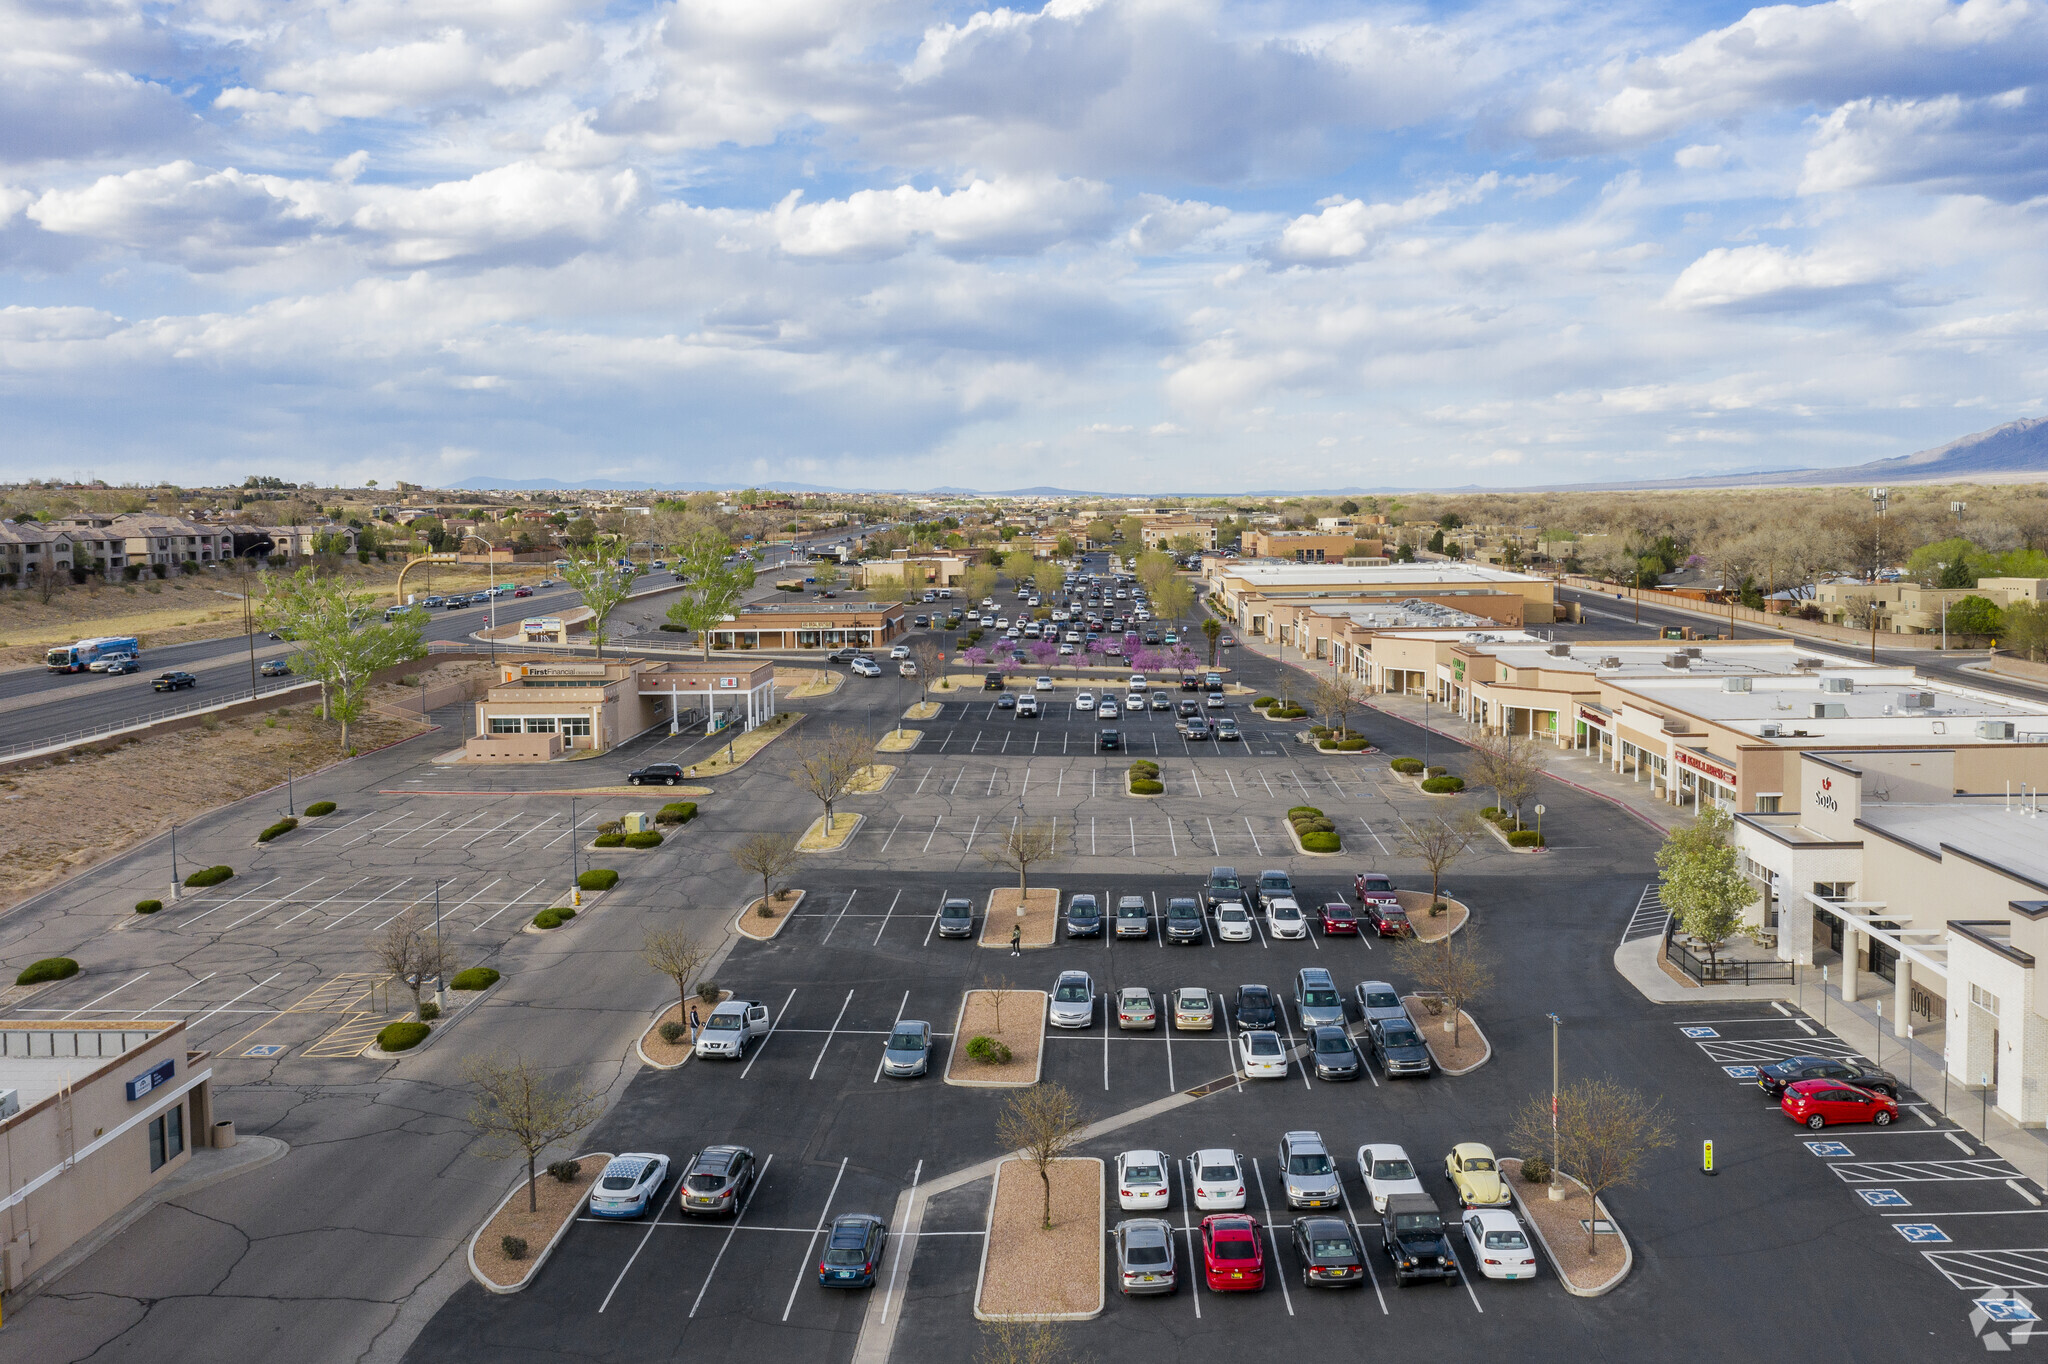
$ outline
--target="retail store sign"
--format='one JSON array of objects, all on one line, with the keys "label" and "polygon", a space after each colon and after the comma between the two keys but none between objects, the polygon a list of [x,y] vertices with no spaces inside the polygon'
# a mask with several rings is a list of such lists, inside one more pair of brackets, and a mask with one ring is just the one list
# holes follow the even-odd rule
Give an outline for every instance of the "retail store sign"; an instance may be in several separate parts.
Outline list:
[{"label": "retail store sign", "polygon": [[1676,752],[1676,761],[1682,766],[1704,774],[1725,785],[1735,786],[1737,778],[1736,773],[1731,769],[1703,758],[1692,750],[1680,748]]},{"label": "retail store sign", "polygon": [[175,1059],[166,1059],[142,1074],[134,1077],[127,1081],[125,1089],[127,1099],[132,1102],[141,1099],[156,1088],[170,1081],[175,1073]]}]

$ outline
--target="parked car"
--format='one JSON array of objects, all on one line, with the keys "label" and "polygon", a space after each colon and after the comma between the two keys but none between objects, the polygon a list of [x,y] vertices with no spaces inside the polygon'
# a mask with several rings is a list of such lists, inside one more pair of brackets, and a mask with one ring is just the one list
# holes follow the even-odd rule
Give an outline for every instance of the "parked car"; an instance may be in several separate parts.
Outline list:
[{"label": "parked car", "polygon": [[1470,1142],[1456,1144],[1446,1158],[1445,1170],[1461,1207],[1492,1207],[1511,1203],[1511,1193],[1501,1175],[1494,1153],[1483,1143]]},{"label": "parked car", "polygon": [[1357,1079],[1363,1071],[1363,1063],[1355,1044],[1346,1029],[1340,1026],[1323,1025],[1310,1030],[1311,1061],[1316,1078],[1326,1080]]},{"label": "parked car", "polygon": [[1124,986],[1119,990],[1117,1002],[1117,1022],[1121,1030],[1156,1030],[1158,1018],[1156,1006],[1148,988],[1141,986]]},{"label": "parked car", "polygon": [[723,1056],[736,1061],[743,1059],[754,1038],[766,1036],[771,1028],[766,1005],[761,1002],[734,998],[717,1005],[705,1020],[693,1050],[702,1057]]},{"label": "parked car", "polygon": [[1297,1130],[1283,1133],[1278,1146],[1278,1165],[1287,1206],[1291,1208],[1338,1207],[1342,1201],[1341,1183],[1336,1164],[1319,1133],[1311,1130]]},{"label": "parked car", "polygon": [[1397,1287],[1419,1279],[1438,1279],[1452,1283],[1460,1278],[1460,1267],[1448,1237],[1442,1216],[1432,1198],[1424,1193],[1397,1193],[1388,1197],[1380,1218],[1383,1249],[1392,1261]]},{"label": "parked car", "polygon": [[1120,1209],[1128,1211],[1164,1211],[1170,1204],[1170,1176],[1169,1161],[1163,1152],[1155,1149],[1139,1149],[1121,1153],[1115,1160],[1115,1175]]},{"label": "parked car", "polygon": [[885,1044],[882,1066],[883,1074],[901,1077],[915,1077],[927,1074],[932,1032],[930,1022],[905,1019],[897,1021]]},{"label": "parked car", "polygon": [[1527,1279],[1536,1276],[1536,1262],[1527,1236],[1513,1212],[1499,1209],[1476,1209],[1468,1212],[1463,1223],[1467,1246],[1483,1277],[1501,1279]]},{"label": "parked car", "polygon": [[1134,1218],[1119,1222],[1112,1233],[1116,1251],[1119,1289],[1124,1295],[1177,1292],[1177,1273],[1173,1229],[1170,1223],[1161,1218]]},{"label": "parked car", "polygon": [[1369,1025],[1378,1020],[1409,1021],[1406,1009],[1393,986],[1383,981],[1367,980],[1356,986],[1355,997],[1361,1019]]},{"label": "parked car", "polygon": [[1115,916],[1115,936],[1120,939],[1140,939],[1150,937],[1150,912],[1146,899],[1138,895],[1125,895],[1118,898]]},{"label": "parked car", "polygon": [[1357,1147],[1356,1158],[1366,1191],[1376,1212],[1384,1212],[1388,1199],[1397,1194],[1422,1194],[1423,1189],[1412,1163],[1403,1147],[1397,1144],[1369,1143]]},{"label": "parked car", "polygon": [[1033,687],[1035,691],[1044,692],[1050,692],[1054,690],[1054,682],[1051,677],[1041,675],[1034,680]]},{"label": "parked car", "polygon": [[668,1175],[670,1162],[666,1155],[650,1153],[625,1153],[612,1158],[603,1169],[591,1191],[587,1208],[592,1216],[607,1218],[635,1218],[643,1215],[654,1203]]},{"label": "parked car", "polygon": [[689,1162],[679,1183],[678,1204],[680,1212],[692,1215],[737,1215],[756,1177],[757,1167],[754,1152],[744,1146],[720,1144],[705,1147]]},{"label": "parked car", "polygon": [[1015,710],[1017,700],[1016,696],[1005,691],[995,702],[995,708],[999,710]]},{"label": "parked car", "polygon": [[1183,738],[1190,741],[1205,741],[1212,736],[1206,721],[1198,715],[1178,721],[1176,727],[1177,733]]},{"label": "parked car", "polygon": [[1121,737],[1118,730],[1111,728],[1106,728],[1099,731],[1097,742],[1098,751],[1120,751],[1122,747]]},{"label": "parked car", "polygon": [[869,657],[865,651],[851,646],[847,646],[834,651],[827,656],[827,662],[844,664],[853,662],[857,658]]},{"label": "parked car", "polygon": [[1295,898],[1295,890],[1288,872],[1278,869],[1263,870],[1250,888],[1250,902],[1263,911],[1275,897]]},{"label": "parked car", "polygon": [[1831,1125],[1866,1123],[1887,1127],[1899,1115],[1896,1098],[1877,1091],[1864,1089],[1833,1080],[1802,1080],[1785,1087],[1780,1099],[1781,1111],[1815,1131]]},{"label": "parked car", "polygon": [[1226,902],[1216,910],[1216,936],[1221,941],[1251,941],[1255,936],[1253,921],[1244,905],[1234,902]]},{"label": "parked car", "polygon": [[1202,941],[1206,935],[1199,904],[1193,897],[1174,897],[1169,899],[1166,911],[1163,930],[1164,939],[1170,943],[1192,944]]},{"label": "parked car", "polygon": [[1177,989],[1173,998],[1173,1027],[1181,1031],[1213,1031],[1215,1024],[1215,1008],[1213,998],[1204,987],[1190,986]]},{"label": "parked car", "polygon": [[1295,980],[1294,999],[1298,1018],[1304,1031],[1323,1026],[1343,1027],[1346,1021],[1342,997],[1331,974],[1325,967],[1310,966],[1299,969]]},{"label": "parked car", "polygon": [[1037,718],[1041,712],[1040,704],[1037,696],[1032,693],[1024,693],[1015,699],[1015,710],[1018,718]]},{"label": "parked car", "polygon": [[1348,902],[1330,901],[1315,907],[1311,912],[1326,936],[1342,934],[1357,935],[1359,930],[1356,914]]},{"label": "parked car", "polygon": [[1245,1208],[1247,1188],[1241,1156],[1230,1148],[1206,1148],[1195,1152],[1188,1160],[1192,1170],[1192,1197],[1197,1209],[1205,1211],[1233,1211]]},{"label": "parked car", "polygon": [[1092,1025],[1094,1013],[1094,995],[1092,979],[1086,971],[1070,970],[1059,974],[1049,1006],[1049,1022],[1056,1027],[1075,1029],[1087,1028]]},{"label": "parked car", "polygon": [[1263,1287],[1265,1274],[1263,1247],[1258,1224],[1252,1217],[1236,1214],[1214,1214],[1203,1219],[1200,1234],[1205,1283],[1213,1291],[1257,1291]]},{"label": "parked car", "polygon": [[1381,1018],[1368,1021],[1367,1032],[1374,1058],[1387,1078],[1426,1077],[1433,1069],[1433,1059],[1420,1033],[1404,1013],[1399,1019]]},{"label": "parked car", "polygon": [[1897,1077],[1887,1070],[1858,1059],[1800,1056],[1758,1067],[1758,1085],[1774,1100],[1780,1099],[1787,1086],[1805,1080],[1830,1080],[1886,1094],[1896,1100],[1899,1089]]},{"label": "parked car", "polygon": [[1099,903],[1094,895],[1089,893],[1080,893],[1070,896],[1065,922],[1065,933],[1067,937],[1100,937],[1103,925],[1103,918]]},{"label": "parked car", "polygon": [[1214,728],[1214,737],[1218,742],[1240,740],[1241,736],[1234,719],[1226,717],[1216,721]]},{"label": "parked car", "polygon": [[1363,1284],[1366,1278],[1362,1248],[1354,1236],[1349,1222],[1337,1216],[1310,1216],[1297,1219],[1293,1225],[1293,1247],[1300,1266],[1303,1286],[1346,1287]]},{"label": "parked car", "polygon": [[909,645],[902,643],[897,643],[890,648],[889,658],[893,660],[900,660],[909,658]]},{"label": "parked car", "polygon": [[872,1287],[886,1246],[887,1223],[879,1217],[869,1214],[844,1214],[834,1220],[818,1268],[820,1286],[848,1288]]},{"label": "parked car", "polygon": [[152,682],[152,691],[157,692],[168,692],[195,687],[198,679],[192,673],[181,671],[172,671],[159,674]]},{"label": "parked car", "polygon": [[1004,675],[999,671],[985,673],[983,686],[985,691],[1004,691],[1006,684]]},{"label": "parked car", "polygon": [[1307,921],[1296,902],[1288,896],[1277,896],[1266,901],[1266,923],[1268,932],[1277,940],[1302,939],[1308,935]]},{"label": "parked car", "polygon": [[671,763],[655,763],[637,769],[628,774],[627,783],[634,786],[650,784],[677,785],[684,779],[685,771],[680,765]]},{"label": "parked car", "polygon": [[1224,902],[1244,903],[1247,898],[1234,868],[1229,866],[1213,866],[1210,872],[1203,893],[1206,908],[1213,912]]},{"label": "parked car", "polygon": [[943,900],[938,916],[937,935],[943,938],[966,938],[972,936],[974,927],[974,912],[972,902],[964,898],[952,897]]},{"label": "parked car", "polygon": [[1368,921],[1380,938],[1397,938],[1412,936],[1414,930],[1405,910],[1397,902],[1376,900],[1369,900],[1364,906]]},{"label": "parked car", "polygon": [[1243,1031],[1238,1034],[1240,1064],[1246,1078],[1284,1078],[1289,1072],[1289,1058],[1276,1032],[1260,1029]]},{"label": "parked car", "polygon": [[1154,712],[1167,712],[1173,710],[1173,702],[1171,697],[1168,693],[1161,691],[1155,691],[1150,694],[1149,709]]},{"label": "parked car", "polygon": [[1239,987],[1233,1018],[1240,1029],[1275,1028],[1279,1025],[1278,1011],[1270,991],[1266,986],[1258,984],[1244,984]]},{"label": "parked car", "polygon": [[853,674],[865,677],[879,677],[883,675],[883,670],[878,662],[871,658],[861,657],[853,660],[850,666]]}]

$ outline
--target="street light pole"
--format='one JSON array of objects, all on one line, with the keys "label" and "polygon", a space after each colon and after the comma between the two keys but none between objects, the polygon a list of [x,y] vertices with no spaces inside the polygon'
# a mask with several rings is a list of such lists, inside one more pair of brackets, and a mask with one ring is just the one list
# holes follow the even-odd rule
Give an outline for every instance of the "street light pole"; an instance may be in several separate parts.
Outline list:
[{"label": "street light pole", "polygon": [[1551,1103],[1552,1133],[1553,1137],[1551,1164],[1551,1176],[1548,1193],[1549,1198],[1555,1202],[1564,1199],[1565,1191],[1558,1176],[1559,1138],[1559,1038],[1561,1023],[1560,1016],[1553,1012],[1546,1015],[1552,1024],[1553,1044],[1553,1081]]}]

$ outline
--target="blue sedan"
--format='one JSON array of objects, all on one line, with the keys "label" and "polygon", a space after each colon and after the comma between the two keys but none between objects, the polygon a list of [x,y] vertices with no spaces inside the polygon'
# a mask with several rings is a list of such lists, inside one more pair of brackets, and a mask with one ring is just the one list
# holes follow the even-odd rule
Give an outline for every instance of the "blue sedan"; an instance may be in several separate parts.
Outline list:
[{"label": "blue sedan", "polygon": [[628,1153],[614,1157],[607,1165],[598,1180],[590,1198],[589,1211],[594,1216],[610,1218],[635,1218],[643,1215],[656,1200],[668,1174],[670,1162],[666,1155],[646,1153]]}]

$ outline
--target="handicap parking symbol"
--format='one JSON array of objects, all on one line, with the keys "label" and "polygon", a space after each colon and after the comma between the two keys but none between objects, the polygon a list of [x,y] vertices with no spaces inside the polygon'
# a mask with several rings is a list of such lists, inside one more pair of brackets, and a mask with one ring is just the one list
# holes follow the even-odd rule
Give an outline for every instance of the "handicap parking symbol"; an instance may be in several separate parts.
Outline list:
[{"label": "handicap parking symbol", "polygon": [[1718,1038],[1719,1034],[1716,1029],[1708,1027],[1686,1027],[1681,1030],[1686,1037],[1696,1039],[1707,1039]]},{"label": "handicap parking symbol", "polygon": [[1815,1155],[1825,1157],[1847,1157],[1853,1154],[1850,1148],[1844,1143],[1836,1141],[1808,1141],[1803,1144]]},{"label": "handicap parking symbol", "polygon": [[1976,1299],[1974,1305],[1984,1313],[1989,1321],[1996,1323],[2010,1323],[2037,1321],[2041,1319],[2025,1299],[2017,1297],[1987,1297]]},{"label": "handicap parking symbol", "polygon": [[1857,1190],[1860,1196],[1870,1207],[1910,1207],[1909,1200],[1896,1190],[1883,1188]]},{"label": "handicap parking symbol", "polygon": [[1946,1243],[1951,1240],[1937,1225],[1929,1223],[1897,1223],[1893,1226],[1909,1243],[1920,1244]]},{"label": "handicap parking symbol", "polygon": [[285,1045],[275,1044],[256,1044],[247,1048],[239,1055],[244,1058],[265,1058],[272,1057],[282,1054],[286,1049]]},{"label": "handicap parking symbol", "polygon": [[1739,1080],[1754,1081],[1758,1076],[1758,1068],[1753,1065],[1725,1065],[1721,1068],[1731,1077]]}]

